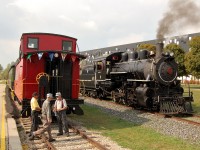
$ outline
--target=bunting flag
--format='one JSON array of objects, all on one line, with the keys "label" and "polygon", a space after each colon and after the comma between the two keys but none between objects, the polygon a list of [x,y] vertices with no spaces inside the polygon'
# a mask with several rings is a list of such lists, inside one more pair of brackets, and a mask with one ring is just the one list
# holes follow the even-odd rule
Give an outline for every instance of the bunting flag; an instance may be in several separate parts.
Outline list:
[{"label": "bunting flag", "polygon": [[67,55],[66,53],[61,53],[62,59],[64,61]]},{"label": "bunting flag", "polygon": [[73,55],[71,57],[73,62],[75,62],[75,61],[77,57]]},{"label": "bunting flag", "polygon": [[60,54],[56,53],[55,52],[54,57],[59,57],[59,55]]},{"label": "bunting flag", "polygon": [[53,60],[54,54],[55,53],[52,52],[48,53],[51,61]]},{"label": "bunting flag", "polygon": [[27,61],[28,59],[31,63],[31,58],[32,54],[28,54],[27,57]]},{"label": "bunting flag", "polygon": [[38,55],[39,60],[42,58],[43,54],[43,52],[39,52],[41,53],[37,53]]}]

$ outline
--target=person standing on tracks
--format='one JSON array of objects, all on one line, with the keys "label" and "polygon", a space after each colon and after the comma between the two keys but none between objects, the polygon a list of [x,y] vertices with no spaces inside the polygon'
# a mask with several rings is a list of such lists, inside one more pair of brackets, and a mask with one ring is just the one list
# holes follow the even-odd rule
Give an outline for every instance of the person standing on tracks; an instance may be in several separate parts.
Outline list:
[{"label": "person standing on tracks", "polygon": [[38,129],[39,125],[39,116],[38,118],[39,113],[41,110],[41,109],[38,103],[38,94],[39,93],[35,92],[32,94],[32,98],[30,104],[31,102],[31,117],[32,123],[30,132],[29,136],[31,136],[33,131],[36,131]]},{"label": "person standing on tracks", "polygon": [[43,102],[42,109],[42,119],[43,127],[40,129],[32,133],[32,135],[29,139],[29,140],[33,140],[36,135],[39,135],[47,131],[48,133],[49,138],[48,141],[51,142],[55,141],[56,140],[52,138],[51,131],[51,126],[50,126],[52,121],[51,108],[50,101],[51,101],[53,97],[54,96],[50,93],[47,94],[47,99]]},{"label": "person standing on tracks", "polygon": [[64,134],[65,132],[66,136],[69,136],[69,132],[66,113],[67,108],[67,104],[65,99],[63,99],[60,92],[57,92],[56,95],[56,99],[54,107],[54,109],[57,119],[59,129],[59,133],[58,131],[57,136],[63,135],[63,131],[64,129]]}]

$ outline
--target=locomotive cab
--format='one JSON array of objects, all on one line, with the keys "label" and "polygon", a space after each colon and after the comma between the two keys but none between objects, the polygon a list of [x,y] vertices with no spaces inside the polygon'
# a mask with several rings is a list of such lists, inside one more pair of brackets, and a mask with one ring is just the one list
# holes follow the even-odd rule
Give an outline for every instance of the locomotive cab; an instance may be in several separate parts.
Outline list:
[{"label": "locomotive cab", "polygon": [[115,84],[111,81],[110,74],[113,65],[121,60],[121,52],[116,53],[110,54],[106,53],[101,56],[99,56],[93,59],[92,60],[90,63],[86,63],[89,61],[89,57],[81,62],[81,75],[80,73],[81,78],[80,82],[81,86],[81,93],[84,95],[88,95],[94,97],[104,98],[110,95],[110,93],[104,91],[110,91],[114,88]]}]

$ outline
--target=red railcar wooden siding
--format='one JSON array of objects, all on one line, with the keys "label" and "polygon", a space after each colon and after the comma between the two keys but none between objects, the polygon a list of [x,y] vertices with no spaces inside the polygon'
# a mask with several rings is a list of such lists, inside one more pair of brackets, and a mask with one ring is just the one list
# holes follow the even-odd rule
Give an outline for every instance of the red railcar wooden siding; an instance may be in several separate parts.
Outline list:
[{"label": "red railcar wooden siding", "polygon": [[27,47],[28,46],[27,43],[28,38],[37,38],[41,39],[39,41],[39,50],[53,50],[62,51],[62,42],[65,41],[71,41],[72,43],[72,52],[76,52],[76,43],[77,39],[65,36],[59,35],[49,34],[45,34],[40,33],[36,34],[23,34],[21,39],[23,42],[23,53],[26,53],[32,51],[36,51],[32,49],[32,50]]},{"label": "red railcar wooden siding", "polygon": [[[65,41],[71,41],[72,43],[72,52],[76,53],[76,43],[77,39],[65,36],[53,34],[33,33],[26,33],[22,35],[20,48],[22,55],[18,64],[16,64],[15,85],[15,93],[19,100],[21,101],[24,99],[31,99],[33,91],[38,91],[38,84],[36,81],[36,77],[39,73],[44,72],[45,68],[45,58],[43,57],[39,60],[37,53],[37,51],[51,51],[49,50],[61,52],[62,50],[62,42]],[[64,59],[71,59],[73,64],[72,71],[72,91],[71,95],[72,99],[78,99],[79,85],[79,59],[74,56],[70,54]],[[38,49],[32,49],[28,48],[28,38],[39,38]],[[27,59],[28,54],[31,53],[32,51],[32,55],[30,60]],[[44,53],[45,57],[49,57],[47,56],[49,55]],[[45,98],[45,94],[44,96],[43,94],[41,98]],[[61,57],[60,55],[59,53],[59,57]]]}]

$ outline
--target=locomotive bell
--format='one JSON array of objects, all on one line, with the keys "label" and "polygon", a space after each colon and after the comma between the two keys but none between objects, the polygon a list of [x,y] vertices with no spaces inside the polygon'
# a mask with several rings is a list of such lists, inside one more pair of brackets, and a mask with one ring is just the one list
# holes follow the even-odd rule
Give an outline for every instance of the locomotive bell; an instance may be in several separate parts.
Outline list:
[{"label": "locomotive bell", "polygon": [[128,54],[128,61],[133,61],[137,59],[138,57],[138,52],[134,51],[129,51]]}]

